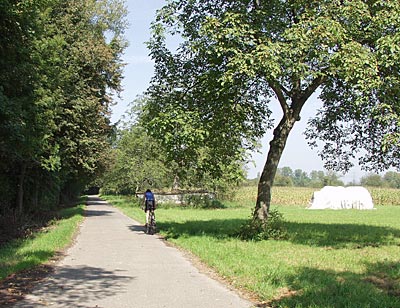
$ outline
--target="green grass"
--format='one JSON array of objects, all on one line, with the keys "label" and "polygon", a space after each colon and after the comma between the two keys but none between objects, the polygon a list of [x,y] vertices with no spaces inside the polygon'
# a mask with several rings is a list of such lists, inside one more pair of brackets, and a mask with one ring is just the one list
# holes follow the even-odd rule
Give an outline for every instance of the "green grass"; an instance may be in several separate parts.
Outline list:
[{"label": "green grass", "polygon": [[[289,233],[289,239],[282,241],[243,241],[232,235],[250,216],[251,208],[248,204],[242,207],[229,206],[223,209],[209,210],[184,208],[159,208],[156,213],[158,229],[168,240],[193,253],[237,287],[256,295],[258,299],[274,307],[400,307],[400,206],[381,206],[372,211],[345,210],[341,211],[321,210],[307,210],[303,207],[295,206],[278,206],[279,211],[283,213]],[[144,214],[133,201],[124,202],[122,198],[107,196],[107,200],[119,207],[127,214],[143,223]]]},{"label": "green grass", "polygon": [[56,221],[44,231],[36,233],[30,238],[22,240],[16,240],[9,243],[0,249],[0,281],[12,273],[18,272],[22,270],[29,269],[46,262],[55,255],[56,252],[61,250],[70,244],[79,224],[83,219],[83,204],[76,207],[65,209],[60,212],[61,219]]}]

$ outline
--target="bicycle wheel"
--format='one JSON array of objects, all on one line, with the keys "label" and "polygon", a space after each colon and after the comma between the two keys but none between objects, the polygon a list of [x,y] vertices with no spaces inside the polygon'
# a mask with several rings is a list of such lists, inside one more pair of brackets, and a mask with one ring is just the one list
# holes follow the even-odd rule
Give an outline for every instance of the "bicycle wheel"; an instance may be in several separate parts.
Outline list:
[{"label": "bicycle wheel", "polygon": [[153,211],[152,211],[150,215],[149,232],[149,234],[154,235],[152,234],[156,233],[156,224],[155,215]]}]

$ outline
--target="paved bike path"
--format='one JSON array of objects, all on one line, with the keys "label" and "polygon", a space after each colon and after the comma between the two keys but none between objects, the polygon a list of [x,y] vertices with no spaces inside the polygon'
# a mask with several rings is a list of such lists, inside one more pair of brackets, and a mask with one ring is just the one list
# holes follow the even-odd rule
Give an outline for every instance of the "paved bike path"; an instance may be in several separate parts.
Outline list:
[{"label": "paved bike path", "polygon": [[86,210],[86,217],[74,244],[67,252],[65,258],[57,264],[55,272],[47,279],[38,285],[26,299],[18,303],[13,307],[99,307],[103,308],[138,307],[156,308],[163,307],[172,308],[201,307],[220,308],[233,307],[237,308],[252,307],[251,303],[243,299],[220,283],[199,272],[179,250],[168,246],[161,240],[155,236],[146,235],[142,226],[95,196],[90,196]]}]

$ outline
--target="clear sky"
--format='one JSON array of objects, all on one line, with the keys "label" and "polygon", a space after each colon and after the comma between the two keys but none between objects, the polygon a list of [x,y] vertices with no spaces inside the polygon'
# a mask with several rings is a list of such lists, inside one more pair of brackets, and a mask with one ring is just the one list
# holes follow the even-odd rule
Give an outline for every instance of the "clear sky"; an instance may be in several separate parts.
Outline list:
[{"label": "clear sky", "polygon": [[[153,63],[148,55],[149,52],[144,43],[150,39],[150,32],[149,28],[151,23],[155,18],[156,10],[160,8],[165,4],[165,0],[127,0],[129,14],[128,19],[130,25],[125,34],[130,46],[126,49],[123,59],[127,64],[125,68],[123,86],[124,90],[118,103],[113,108],[112,121],[115,122],[119,120],[128,108],[128,104],[145,91],[148,86],[153,73]],[[308,145],[303,134],[308,119],[314,115],[319,104],[317,97],[313,96],[304,106],[301,116],[301,121],[296,123],[294,128],[287,142],[279,167],[289,166],[293,169],[301,169],[309,173],[313,170],[324,170],[322,161],[317,154],[317,149],[311,150]],[[248,166],[248,178],[254,178],[262,170],[265,162],[270,140],[272,135],[272,131],[266,133],[262,141],[262,145],[261,153],[254,153],[253,158],[255,165],[251,163]],[[359,179],[364,174],[358,167],[351,170],[341,179],[348,182]],[[279,116],[280,117],[279,113],[273,112]]]}]

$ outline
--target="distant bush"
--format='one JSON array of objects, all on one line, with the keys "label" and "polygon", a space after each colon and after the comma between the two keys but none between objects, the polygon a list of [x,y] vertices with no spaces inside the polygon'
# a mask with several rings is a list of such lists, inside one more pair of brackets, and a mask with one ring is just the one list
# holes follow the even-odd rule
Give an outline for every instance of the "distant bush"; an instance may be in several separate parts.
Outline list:
[{"label": "distant bush", "polygon": [[212,209],[213,208],[224,208],[224,205],[218,200],[208,195],[204,194],[205,195],[188,195],[184,197],[184,204],[191,207],[196,208]]}]

